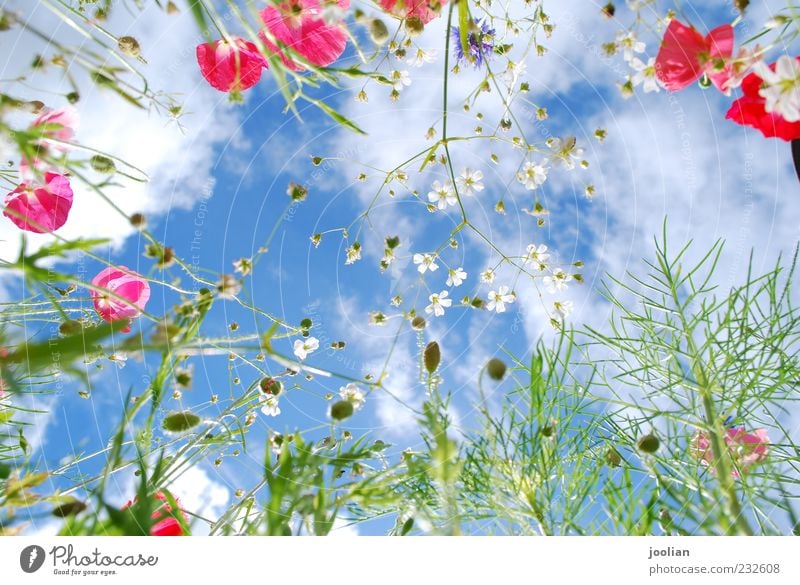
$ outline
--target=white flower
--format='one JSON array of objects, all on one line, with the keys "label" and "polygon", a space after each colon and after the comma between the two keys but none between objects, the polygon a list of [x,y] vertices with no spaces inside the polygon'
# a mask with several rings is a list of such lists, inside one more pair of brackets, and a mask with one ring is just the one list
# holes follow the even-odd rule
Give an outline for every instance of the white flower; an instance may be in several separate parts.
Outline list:
[{"label": "white flower", "polygon": [[262,405],[261,412],[268,416],[276,416],[280,414],[280,410],[279,406],[278,397],[274,395],[269,394],[262,397],[261,403]]},{"label": "white flower", "polygon": [[645,43],[637,40],[633,32],[630,32],[626,34],[621,31],[617,33],[616,42],[623,51],[623,56],[625,61],[631,61],[634,57],[634,53],[643,53],[646,47]]},{"label": "white flower", "polygon": [[128,357],[127,353],[121,351],[117,351],[108,356],[108,359],[117,365],[120,369],[125,367]]},{"label": "white flower", "polygon": [[474,171],[467,167],[456,180],[463,194],[469,196],[474,194],[483,190],[484,186],[481,182],[483,175],[482,171],[478,170]]},{"label": "white flower", "polygon": [[415,67],[421,67],[425,64],[434,62],[436,57],[438,53],[436,49],[430,49],[426,51],[421,49],[417,49],[416,53],[406,61],[412,66]]},{"label": "white flower", "polygon": [[408,71],[403,71],[393,70],[390,75],[390,80],[391,80],[393,89],[399,92],[403,90],[403,88],[409,86],[411,83],[411,79]]},{"label": "white flower", "polygon": [[541,164],[535,164],[527,160],[521,171],[517,173],[517,180],[524,185],[527,190],[534,190],[540,186],[546,181],[547,177],[548,168]]},{"label": "white flower", "polygon": [[490,284],[494,282],[496,276],[494,270],[490,268],[480,273],[480,282],[484,283],[488,283]]},{"label": "white flower", "polygon": [[531,264],[540,271],[543,271],[546,267],[545,263],[551,255],[547,253],[548,247],[542,244],[537,247],[534,243],[527,246],[527,253],[525,259],[525,264]]},{"label": "white flower", "polygon": [[509,287],[505,286],[500,286],[498,291],[490,290],[488,297],[489,301],[487,304],[487,309],[491,311],[493,310],[499,313],[505,312],[506,308],[506,303],[510,304],[514,302],[517,296],[513,292],[509,292]]},{"label": "white flower", "polygon": [[452,300],[447,298],[449,295],[448,291],[444,290],[437,294],[436,293],[429,295],[430,304],[425,308],[425,312],[429,314],[433,313],[437,317],[444,316],[445,308],[449,308],[452,304]]},{"label": "white flower", "polygon": [[507,68],[503,75],[503,80],[509,88],[513,88],[516,85],[517,81],[525,75],[528,66],[523,62],[513,64],[509,61]]},{"label": "white flower", "polygon": [[253,266],[252,264],[252,260],[247,258],[242,258],[233,262],[234,270],[245,276],[249,275],[252,271]]},{"label": "white flower", "polygon": [[319,340],[314,337],[307,337],[309,338],[295,340],[293,348],[293,353],[298,359],[303,360],[307,357],[307,355],[313,352],[319,348]]},{"label": "white flower", "polygon": [[340,388],[339,393],[340,397],[344,400],[346,400],[352,403],[355,410],[361,409],[365,402],[365,395],[355,383],[350,383]]},{"label": "white flower", "polygon": [[782,55],[778,60],[774,71],[763,62],[756,63],[753,67],[754,72],[763,80],[764,85],[758,94],[766,100],[765,108],[767,112],[780,114],[787,122],[795,122],[800,121],[800,64],[794,56]]},{"label": "white flower", "polygon": [[630,79],[634,87],[642,84],[645,93],[656,92],[660,91],[660,85],[656,75],[655,58],[650,58],[646,64],[638,58],[634,57],[629,62],[630,65],[637,73]]},{"label": "white flower", "polygon": [[359,243],[355,243],[346,249],[346,259],[345,264],[348,265],[352,264],[361,259],[361,247]]},{"label": "white flower", "polygon": [[440,181],[434,181],[431,188],[432,189],[428,194],[428,199],[430,203],[435,203],[440,210],[444,210],[449,206],[454,206],[457,202],[457,198],[452,184],[449,180],[442,184]]},{"label": "white flower", "polygon": [[418,265],[417,269],[420,274],[424,274],[425,272],[429,270],[432,272],[438,269],[438,264],[435,263],[435,256],[430,254],[420,254],[418,253],[413,255],[413,263]]},{"label": "white flower", "polygon": [[572,280],[572,276],[560,269],[555,269],[551,276],[544,277],[543,282],[549,293],[561,292],[567,289],[566,283]]},{"label": "white flower", "polygon": [[447,286],[460,286],[467,277],[467,273],[463,270],[464,269],[460,267],[456,269],[449,269],[448,273],[448,277],[446,282]]},{"label": "white flower", "polygon": [[554,310],[557,314],[557,318],[562,321],[568,317],[573,311],[573,303],[570,301],[555,301],[554,304]]},{"label": "white flower", "polygon": [[567,137],[563,139],[559,138],[554,138],[550,139],[549,144],[552,152],[550,158],[550,160],[554,166],[564,165],[566,169],[570,170],[574,169],[576,160],[580,161],[583,154],[583,148],[576,148],[576,141],[575,137]]}]

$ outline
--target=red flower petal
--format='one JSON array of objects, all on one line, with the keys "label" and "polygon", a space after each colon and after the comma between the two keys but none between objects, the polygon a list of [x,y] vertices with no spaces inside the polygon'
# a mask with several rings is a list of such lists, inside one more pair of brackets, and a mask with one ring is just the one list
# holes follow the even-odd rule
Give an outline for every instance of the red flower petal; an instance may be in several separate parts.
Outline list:
[{"label": "red flower petal", "polygon": [[[758,94],[763,81],[756,73],[751,73],[743,79],[742,88],[744,96],[733,102],[725,117],[741,125],[747,126],[758,130],[767,138],[776,137],[786,141],[800,139],[800,122],[787,122],[780,114],[767,112],[765,108],[766,100]],[[774,70],[775,64],[769,66]]]},{"label": "red flower petal", "polygon": [[[274,38],[302,56],[314,65],[321,67],[328,66],[339,58],[346,48],[347,36],[342,24],[328,25],[322,19],[322,11],[318,0],[288,0],[277,7],[269,6],[261,11],[261,17],[266,27]],[[302,65],[293,60],[262,33],[260,35],[267,48],[279,56],[286,66],[298,71],[303,69]],[[338,0],[338,6],[343,9],[349,7],[349,0]]]},{"label": "red flower petal", "polygon": [[685,25],[676,19],[672,19],[666,30],[656,61],[656,75],[669,91],[677,91],[686,87],[701,77],[704,67],[701,63],[701,55],[708,55],[709,47],[705,38],[694,28]]},{"label": "red flower petal", "polygon": [[237,38],[229,42],[224,40],[198,45],[196,49],[196,54],[201,73],[211,86],[220,91],[226,92],[235,91],[242,91],[250,88],[260,80],[263,68],[267,67],[266,59],[262,56],[254,43]]},{"label": "red flower petal", "polygon": [[[731,59],[733,54],[734,44],[734,30],[731,25],[726,24],[716,28],[709,33],[706,38],[706,42],[709,48],[709,54],[710,58],[706,69],[711,80],[717,88],[724,92],[723,85],[730,78],[731,72]],[[713,73],[715,66],[721,59],[725,64],[724,69],[720,72]]]}]

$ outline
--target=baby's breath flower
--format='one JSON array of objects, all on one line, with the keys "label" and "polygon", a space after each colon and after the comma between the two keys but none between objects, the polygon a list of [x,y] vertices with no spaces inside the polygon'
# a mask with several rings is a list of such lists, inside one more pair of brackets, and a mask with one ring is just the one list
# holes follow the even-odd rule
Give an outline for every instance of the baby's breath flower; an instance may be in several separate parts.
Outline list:
[{"label": "baby's breath flower", "polygon": [[534,244],[529,244],[526,249],[525,264],[531,264],[536,270],[543,271],[547,268],[546,262],[551,255],[547,253],[548,247],[545,245],[539,245],[538,247]]},{"label": "baby's breath flower", "polygon": [[548,169],[543,163],[536,164],[530,161],[526,161],[521,171],[517,173],[517,180],[524,185],[527,190],[534,190],[546,182]]},{"label": "baby's breath flower", "polygon": [[484,185],[482,184],[483,174],[480,170],[473,170],[468,167],[464,169],[457,179],[457,182],[463,194],[469,196],[481,191],[484,189]]},{"label": "baby's breath flower", "polygon": [[489,300],[486,306],[489,311],[495,310],[498,314],[506,311],[506,304],[511,304],[516,300],[516,296],[513,292],[509,292],[509,286],[502,286],[496,291],[490,291],[488,297]]},{"label": "baby's breath flower", "polygon": [[480,273],[480,282],[490,284],[494,282],[496,275],[494,269],[489,268],[484,271]]},{"label": "baby's breath flower", "polygon": [[445,308],[449,308],[452,304],[452,299],[447,298],[449,295],[448,291],[444,290],[439,293],[430,294],[429,298],[430,304],[425,308],[425,312],[429,314],[433,314],[438,317],[443,316],[445,312]]},{"label": "baby's breath flower", "polygon": [[216,284],[216,288],[220,297],[226,299],[233,299],[241,290],[241,283],[234,276],[225,274],[220,279]]},{"label": "baby's breath flower", "polygon": [[454,190],[453,185],[449,180],[442,183],[438,180],[433,182],[431,189],[432,189],[428,194],[428,202],[435,203],[439,210],[444,210],[449,206],[454,206],[458,201]]},{"label": "baby's breath flower", "polygon": [[417,269],[420,274],[424,274],[428,270],[432,272],[436,271],[439,265],[435,263],[436,258],[435,255],[427,254],[428,253],[422,254],[418,253],[413,255],[413,263],[418,265]]},{"label": "baby's breath flower", "polygon": [[303,360],[311,353],[319,348],[319,340],[314,337],[307,337],[309,338],[295,340],[293,347],[293,353],[298,359]]},{"label": "baby's breath flower", "polygon": [[561,292],[567,289],[567,285],[565,284],[572,280],[572,276],[561,269],[559,267],[553,271],[552,275],[546,276],[544,277],[543,282],[549,293]]},{"label": "baby's breath flower", "polygon": [[253,267],[251,259],[245,258],[241,258],[241,259],[234,261],[233,264],[235,271],[239,273],[243,276],[249,275],[252,271],[252,267]]},{"label": "baby's breath flower", "polygon": [[448,277],[446,282],[447,286],[451,286],[455,287],[460,286],[467,277],[467,273],[463,270],[464,269],[460,267],[456,269],[449,269],[448,273]]},{"label": "baby's breath flower", "polygon": [[412,81],[408,71],[393,70],[390,75],[390,80],[391,80],[393,89],[398,92],[402,91],[404,87],[409,87]]},{"label": "baby's breath flower", "polygon": [[362,390],[354,383],[350,383],[339,389],[339,394],[342,399],[351,402],[355,410],[359,410],[365,403],[365,396]]},{"label": "baby's breath flower", "polygon": [[345,264],[348,265],[352,264],[361,259],[361,246],[359,242],[355,242],[346,249],[346,257]]},{"label": "baby's breath flower", "polygon": [[576,162],[580,162],[583,154],[583,149],[576,147],[576,138],[571,136],[564,138],[553,138],[549,140],[549,146],[551,150],[550,160],[555,167],[563,164],[566,169],[570,170],[574,169]]}]

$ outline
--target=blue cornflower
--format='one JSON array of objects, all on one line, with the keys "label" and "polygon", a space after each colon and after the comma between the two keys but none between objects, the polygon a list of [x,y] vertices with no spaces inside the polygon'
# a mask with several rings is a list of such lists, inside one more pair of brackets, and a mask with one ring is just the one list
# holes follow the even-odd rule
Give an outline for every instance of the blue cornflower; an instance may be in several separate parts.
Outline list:
[{"label": "blue cornflower", "polygon": [[476,19],[470,27],[468,35],[468,41],[469,49],[468,54],[464,53],[461,43],[459,27],[452,27],[452,35],[455,49],[454,53],[459,65],[470,63],[474,65],[476,69],[482,66],[484,58],[491,56],[494,48],[494,29],[490,28],[486,21]]}]

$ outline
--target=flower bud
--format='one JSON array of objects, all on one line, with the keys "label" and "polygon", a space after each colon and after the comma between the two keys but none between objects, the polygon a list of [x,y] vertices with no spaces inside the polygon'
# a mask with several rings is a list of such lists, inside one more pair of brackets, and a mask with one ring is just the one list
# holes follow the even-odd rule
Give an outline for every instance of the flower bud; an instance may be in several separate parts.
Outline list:
[{"label": "flower bud", "polygon": [[506,364],[501,360],[497,358],[492,358],[487,364],[486,368],[488,374],[490,378],[496,381],[502,380],[505,375],[507,368]]},{"label": "flower bud", "polygon": [[277,396],[283,391],[283,386],[282,382],[269,376],[262,379],[259,384],[261,391],[266,394]]},{"label": "flower bud", "polygon": [[128,36],[123,36],[118,39],[118,46],[120,51],[129,56],[134,57],[139,57],[141,53],[141,48],[139,43],[134,37]]},{"label": "flower bud", "polygon": [[187,410],[187,411],[174,412],[166,416],[162,423],[162,428],[166,431],[174,433],[179,433],[187,431],[200,424],[201,418],[192,412]]},{"label": "flower bud", "polygon": [[428,343],[424,351],[423,356],[424,365],[429,374],[433,374],[439,366],[441,359],[441,354],[439,344],[435,341]]},{"label": "flower bud", "polygon": [[651,454],[656,452],[660,445],[659,439],[655,435],[651,434],[648,434],[639,439],[637,445],[638,449],[645,453]]},{"label": "flower bud", "polygon": [[406,33],[410,36],[417,36],[424,31],[424,24],[420,18],[416,16],[411,16],[406,18],[405,23],[405,27]]},{"label": "flower bud", "polygon": [[384,22],[379,19],[374,19],[370,22],[369,29],[370,37],[375,44],[380,45],[384,44],[389,39],[389,32]]},{"label": "flower bud", "polygon": [[615,468],[620,466],[622,462],[622,458],[620,454],[617,449],[612,446],[607,450],[605,458],[607,463],[610,467]]},{"label": "flower bud", "polygon": [[348,400],[342,400],[331,405],[330,411],[330,415],[332,419],[339,421],[349,418],[354,413],[354,406],[352,402]]},{"label": "flower bud", "polygon": [[99,173],[110,174],[114,173],[116,169],[114,161],[110,158],[102,155],[93,155],[90,160],[90,164],[93,170]]}]

